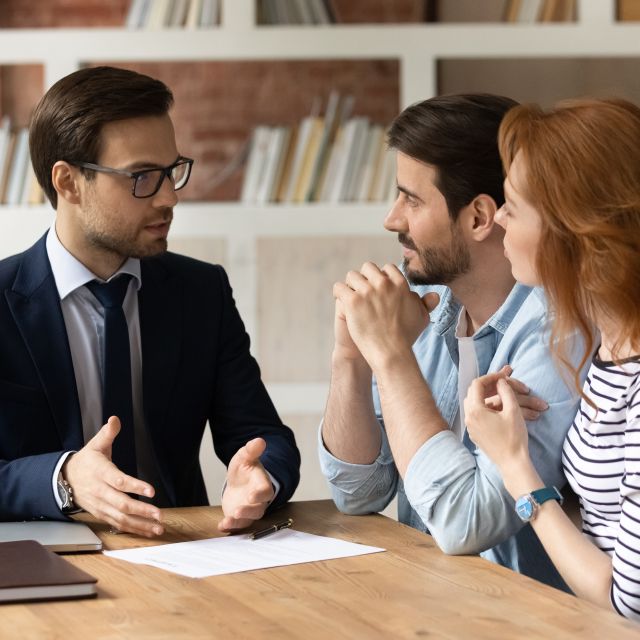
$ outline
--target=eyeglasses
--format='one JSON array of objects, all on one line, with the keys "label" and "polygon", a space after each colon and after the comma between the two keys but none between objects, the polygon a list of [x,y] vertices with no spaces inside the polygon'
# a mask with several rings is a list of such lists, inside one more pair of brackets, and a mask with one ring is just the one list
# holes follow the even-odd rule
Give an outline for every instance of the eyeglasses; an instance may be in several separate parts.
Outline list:
[{"label": "eyeglasses", "polygon": [[114,174],[125,176],[133,180],[132,195],[137,198],[147,198],[156,194],[160,189],[165,178],[169,178],[173,184],[174,190],[179,190],[185,186],[189,179],[194,160],[180,156],[172,165],[162,168],[147,169],[131,172],[125,170],[106,167],[91,163],[83,162],[74,162],[69,164],[99,172]]}]

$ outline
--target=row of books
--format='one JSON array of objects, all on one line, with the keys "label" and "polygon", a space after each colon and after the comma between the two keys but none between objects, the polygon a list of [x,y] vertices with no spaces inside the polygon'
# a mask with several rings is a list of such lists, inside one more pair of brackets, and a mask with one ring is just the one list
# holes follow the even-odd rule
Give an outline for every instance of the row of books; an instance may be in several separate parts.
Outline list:
[{"label": "row of books", "polygon": [[504,21],[511,22],[525,23],[544,22],[557,22],[572,21],[575,19],[576,7],[576,0],[507,0],[504,11]]},{"label": "row of books", "polygon": [[130,29],[150,29],[179,28],[189,29],[210,28],[220,23],[220,8],[221,0],[132,0],[126,17],[125,26]]},{"label": "row of books", "polygon": [[241,195],[241,202],[262,204],[270,202],[291,203],[318,202],[387,202],[395,192],[395,154],[386,149],[386,128],[361,116],[351,116],[353,98],[331,93],[324,116],[312,114],[306,117],[296,126],[257,126],[252,135]]},{"label": "row of books", "polygon": [[36,205],[44,202],[44,196],[35,176],[29,154],[28,135],[28,128],[12,129],[10,118],[6,115],[0,122],[0,204],[23,205],[27,204]]},{"label": "row of books", "polygon": [[260,0],[257,7],[258,11],[257,20],[259,24],[273,25],[306,24],[312,25],[317,24],[331,24],[336,22],[335,13],[330,0]]}]

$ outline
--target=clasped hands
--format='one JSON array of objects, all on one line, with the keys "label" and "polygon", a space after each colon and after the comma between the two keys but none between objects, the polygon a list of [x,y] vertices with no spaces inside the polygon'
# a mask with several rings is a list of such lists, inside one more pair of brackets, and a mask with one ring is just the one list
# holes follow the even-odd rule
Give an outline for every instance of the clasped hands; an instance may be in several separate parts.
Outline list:
[{"label": "clasped hands", "polygon": [[[360,271],[350,271],[343,282],[336,283],[332,289],[336,301],[334,358],[353,360],[364,358],[374,372],[396,354],[406,352],[429,324],[429,313],[439,304],[439,296],[433,292],[421,297],[411,291],[405,277],[395,265],[386,265],[381,269],[371,262],[366,262]],[[464,404],[466,422],[471,439],[495,462],[505,464],[513,457],[522,455],[527,449],[527,433],[525,420],[536,420],[548,407],[547,403],[533,395],[525,384],[511,376],[512,368],[506,364],[500,371],[480,377],[472,383]]]},{"label": "clasped hands", "polygon": [[399,353],[407,354],[415,341],[429,323],[429,312],[438,304],[439,298],[436,293],[430,293],[422,298],[416,293],[411,291],[404,275],[395,265],[386,265],[381,268],[371,262],[366,262],[359,271],[348,271],[344,282],[336,282],[333,287],[333,295],[336,300],[335,317],[335,343],[334,356],[350,359],[364,358],[374,371]]},{"label": "clasped hands", "polygon": [[[121,430],[118,417],[112,417],[82,449],[68,457],[63,467],[63,473],[73,490],[74,502],[77,506],[122,532],[127,532],[151,538],[164,532],[161,509],[153,505],[133,498],[129,494],[153,498],[155,491],[151,484],[121,472],[111,460],[113,442]],[[270,479],[259,459],[267,446],[263,438],[255,438],[238,450],[229,463],[226,484],[222,500],[223,518],[217,526],[220,531],[228,532],[249,527],[252,522],[261,518],[274,496],[274,490]]]}]

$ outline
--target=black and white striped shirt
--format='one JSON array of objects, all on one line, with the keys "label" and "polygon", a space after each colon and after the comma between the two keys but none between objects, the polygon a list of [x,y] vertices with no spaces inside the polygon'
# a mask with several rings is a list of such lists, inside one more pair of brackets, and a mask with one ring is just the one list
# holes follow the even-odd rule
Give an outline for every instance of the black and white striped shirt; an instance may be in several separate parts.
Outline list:
[{"label": "black and white striped shirt", "polygon": [[628,359],[618,366],[594,357],[583,391],[598,408],[597,413],[584,399],[568,433],[563,447],[563,466],[570,485],[580,498],[584,532],[600,549],[612,556],[613,576],[611,598],[614,608],[624,616],[640,621],[640,356]]}]

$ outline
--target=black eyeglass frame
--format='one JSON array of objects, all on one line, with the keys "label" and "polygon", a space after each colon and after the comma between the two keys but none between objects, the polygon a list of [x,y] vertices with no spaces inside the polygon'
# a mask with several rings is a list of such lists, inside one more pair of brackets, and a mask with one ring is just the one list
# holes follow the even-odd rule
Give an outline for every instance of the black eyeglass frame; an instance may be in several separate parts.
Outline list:
[{"label": "black eyeglass frame", "polygon": [[[125,176],[133,180],[132,195],[136,198],[144,199],[156,195],[160,189],[165,179],[170,177],[172,171],[177,167],[184,164],[188,165],[185,182],[173,190],[178,191],[188,184],[194,160],[186,157],[180,156],[175,162],[166,167],[145,169],[132,172],[121,169],[117,169],[86,162],[69,162],[74,166],[99,172]],[[138,183],[138,178],[149,173],[160,171],[160,177],[153,191],[147,195],[137,195],[135,191]]]}]

